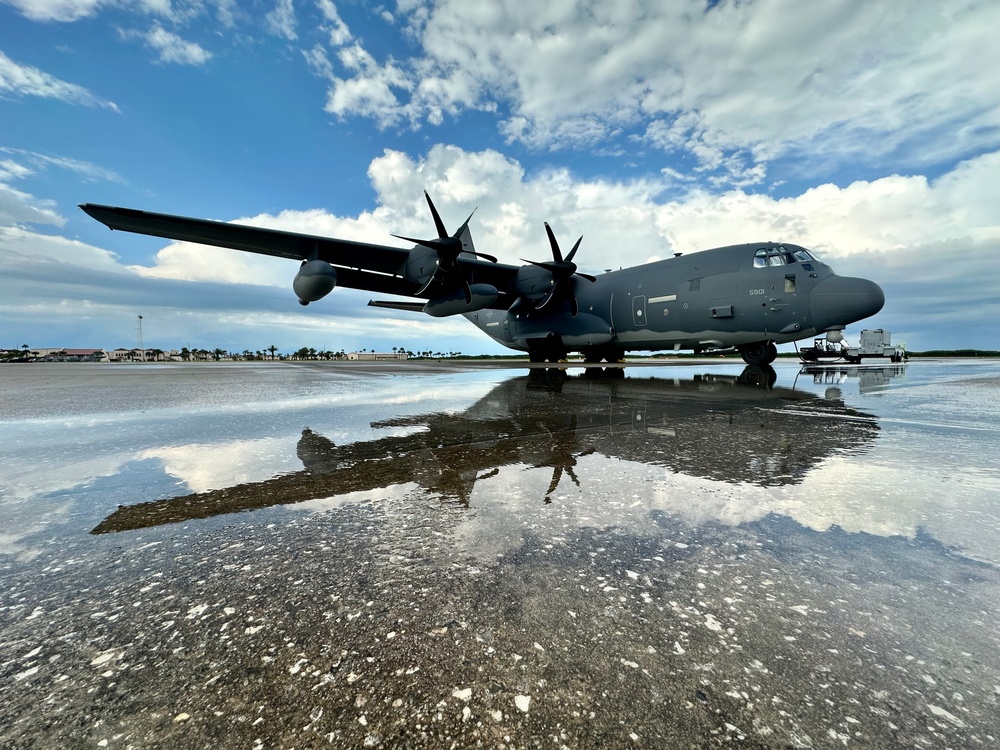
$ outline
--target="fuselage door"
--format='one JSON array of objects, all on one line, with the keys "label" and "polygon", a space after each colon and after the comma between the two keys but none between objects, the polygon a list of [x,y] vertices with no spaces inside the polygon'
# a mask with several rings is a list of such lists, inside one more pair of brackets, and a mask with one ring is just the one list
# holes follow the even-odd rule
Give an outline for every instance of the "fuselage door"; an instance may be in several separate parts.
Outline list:
[{"label": "fuselage door", "polygon": [[643,327],[647,325],[646,301],[647,299],[645,295],[638,295],[633,297],[632,302],[633,322],[636,327]]}]

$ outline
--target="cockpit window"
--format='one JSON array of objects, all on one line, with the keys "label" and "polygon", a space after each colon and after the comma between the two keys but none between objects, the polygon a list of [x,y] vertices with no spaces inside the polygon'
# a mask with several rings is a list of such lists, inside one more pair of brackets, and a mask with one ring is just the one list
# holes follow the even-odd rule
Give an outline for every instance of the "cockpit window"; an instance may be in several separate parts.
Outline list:
[{"label": "cockpit window", "polygon": [[798,248],[793,251],[781,246],[766,248],[760,248],[756,250],[753,264],[755,268],[771,267],[788,265],[800,262],[809,262],[814,259],[808,251],[802,248]]}]

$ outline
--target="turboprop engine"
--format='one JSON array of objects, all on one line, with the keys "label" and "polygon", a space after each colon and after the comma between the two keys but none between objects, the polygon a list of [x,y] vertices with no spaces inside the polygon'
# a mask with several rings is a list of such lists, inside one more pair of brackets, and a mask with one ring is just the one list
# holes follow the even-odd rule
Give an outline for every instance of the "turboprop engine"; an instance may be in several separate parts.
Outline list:
[{"label": "turboprop engine", "polygon": [[328,294],[335,288],[337,280],[336,270],[328,263],[322,260],[309,260],[303,262],[293,281],[293,289],[301,305],[305,306],[311,302],[319,300]]},{"label": "turboprop engine", "polygon": [[469,285],[427,302],[422,311],[434,317],[444,317],[457,314],[481,310],[493,304],[498,299],[498,290],[492,285],[480,283]]}]

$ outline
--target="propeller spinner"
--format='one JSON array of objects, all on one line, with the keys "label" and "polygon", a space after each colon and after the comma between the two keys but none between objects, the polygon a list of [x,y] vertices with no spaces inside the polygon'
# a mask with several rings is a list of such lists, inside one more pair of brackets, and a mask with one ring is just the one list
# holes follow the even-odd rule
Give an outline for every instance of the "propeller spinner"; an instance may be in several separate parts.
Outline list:
[{"label": "propeller spinner", "polygon": [[[465,221],[453,235],[449,234],[440,215],[426,190],[424,194],[439,236],[433,239],[424,239],[412,238],[394,234],[393,236],[435,251],[439,257],[437,267],[430,279],[415,295],[420,297],[434,282],[444,282],[459,269],[458,258],[462,252],[482,258],[494,263],[498,262],[496,257],[467,249],[461,238],[465,232],[474,212]],[[471,302],[472,294],[468,278],[463,277],[459,279],[463,287],[467,302]]]}]

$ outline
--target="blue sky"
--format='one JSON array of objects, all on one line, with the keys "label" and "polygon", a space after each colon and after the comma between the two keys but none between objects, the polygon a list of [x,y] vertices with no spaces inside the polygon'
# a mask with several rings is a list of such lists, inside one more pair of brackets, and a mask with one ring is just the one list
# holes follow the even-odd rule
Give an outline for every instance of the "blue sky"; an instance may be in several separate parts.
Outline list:
[{"label": "blue sky", "polygon": [[477,208],[472,228],[477,248],[509,262],[548,255],[543,220],[567,241],[585,235],[577,261],[588,272],[736,242],[779,239],[811,247],[839,273],[873,278],[886,289],[887,307],[861,327],[885,327],[910,348],[1000,348],[1000,204],[996,198],[1000,175],[1000,3],[968,2],[637,2],[411,0],[382,4],[355,0],[189,0],[0,0],[0,346],[134,347],[136,315],[143,314],[146,346],[223,348],[422,349],[483,353],[503,351],[467,323],[366,308],[370,294],[341,289],[304,309],[289,289],[295,263],[109,231],[76,209],[80,202],[103,203],[394,244],[389,233],[428,237],[432,226],[421,192],[427,188],[451,228]]}]

